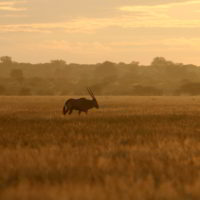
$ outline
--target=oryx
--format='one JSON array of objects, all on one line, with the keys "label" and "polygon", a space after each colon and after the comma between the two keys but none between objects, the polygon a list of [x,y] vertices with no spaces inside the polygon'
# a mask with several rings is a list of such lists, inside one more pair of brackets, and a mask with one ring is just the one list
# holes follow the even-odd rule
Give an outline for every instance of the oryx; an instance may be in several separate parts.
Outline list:
[{"label": "oryx", "polygon": [[81,112],[85,112],[87,115],[88,110],[93,108],[97,108],[98,110],[99,106],[98,103],[91,89],[89,88],[87,88],[88,93],[89,93],[92,98],[92,100],[84,98],[74,99],[71,98],[66,101],[63,108],[63,114],[65,115],[67,113],[70,115],[73,111],[74,110],[78,110],[80,116]]}]

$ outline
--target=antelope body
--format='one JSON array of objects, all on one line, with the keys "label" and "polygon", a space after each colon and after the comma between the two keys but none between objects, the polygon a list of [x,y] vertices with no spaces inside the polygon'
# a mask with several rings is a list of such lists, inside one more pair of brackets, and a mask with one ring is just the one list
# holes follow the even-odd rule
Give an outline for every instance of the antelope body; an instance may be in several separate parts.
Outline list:
[{"label": "antelope body", "polygon": [[82,113],[80,112],[85,112],[87,114],[89,109],[96,108],[97,108],[98,110],[99,106],[95,97],[92,91],[88,87],[88,92],[92,98],[92,100],[84,98],[75,99],[71,99],[73,98],[67,100],[64,105],[63,110],[63,112],[64,116],[67,112],[70,115],[73,111],[74,110],[78,110],[80,115]]}]

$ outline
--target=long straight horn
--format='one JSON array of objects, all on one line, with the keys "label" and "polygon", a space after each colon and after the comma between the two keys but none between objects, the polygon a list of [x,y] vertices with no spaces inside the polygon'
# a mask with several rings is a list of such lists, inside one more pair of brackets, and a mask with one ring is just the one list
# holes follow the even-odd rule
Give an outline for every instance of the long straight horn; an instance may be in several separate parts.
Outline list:
[{"label": "long straight horn", "polygon": [[87,88],[87,90],[89,94],[93,99],[94,97],[94,96],[90,88]]},{"label": "long straight horn", "polygon": [[90,96],[92,97],[91,93],[88,87],[87,86],[87,90]]},{"label": "long straight horn", "polygon": [[95,97],[91,89],[89,88],[91,95],[95,100]]}]

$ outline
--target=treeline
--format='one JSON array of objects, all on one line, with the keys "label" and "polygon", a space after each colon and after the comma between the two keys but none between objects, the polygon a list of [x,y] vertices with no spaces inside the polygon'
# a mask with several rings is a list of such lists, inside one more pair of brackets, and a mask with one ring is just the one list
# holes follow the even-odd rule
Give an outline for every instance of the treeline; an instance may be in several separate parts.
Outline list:
[{"label": "treeline", "polygon": [[48,63],[31,64],[29,63],[20,63],[12,60],[12,58],[8,56],[2,56],[0,59],[0,95],[83,95],[87,93],[85,88],[89,86],[94,90],[96,95],[137,95],[144,96],[148,95],[152,96],[169,95],[200,95],[200,67],[193,65],[185,65],[181,63],[176,63],[169,61],[162,57],[156,57],[149,66],[140,65],[139,62],[123,63],[115,63],[108,61],[91,65],[77,64],[72,63],[68,64],[63,60],[54,60]]}]

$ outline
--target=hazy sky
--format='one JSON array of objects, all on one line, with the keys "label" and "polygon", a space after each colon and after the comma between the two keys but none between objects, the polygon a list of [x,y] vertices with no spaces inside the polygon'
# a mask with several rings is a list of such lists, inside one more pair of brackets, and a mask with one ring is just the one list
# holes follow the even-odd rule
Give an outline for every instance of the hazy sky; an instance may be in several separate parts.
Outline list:
[{"label": "hazy sky", "polygon": [[150,63],[155,56],[163,56],[176,62],[191,63],[200,65],[200,0],[106,0],[4,0],[0,0],[0,56],[7,55],[12,56],[14,60],[36,63],[39,62],[47,62],[54,59],[64,59],[68,63],[91,63],[102,62],[106,60],[117,62],[121,61],[125,62],[138,61],[144,64]]}]

